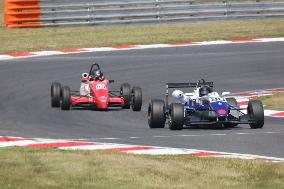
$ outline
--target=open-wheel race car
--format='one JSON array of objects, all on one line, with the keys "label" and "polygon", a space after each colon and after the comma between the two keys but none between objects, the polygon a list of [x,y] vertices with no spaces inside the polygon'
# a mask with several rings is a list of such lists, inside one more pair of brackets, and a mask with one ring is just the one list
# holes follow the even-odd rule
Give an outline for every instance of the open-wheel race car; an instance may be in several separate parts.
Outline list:
[{"label": "open-wheel race car", "polygon": [[[262,102],[258,100],[249,100],[247,108],[247,113],[242,112],[234,97],[226,97],[231,93],[227,92],[223,92],[221,96],[218,93],[213,91],[213,82],[206,82],[203,78],[201,80],[195,83],[166,83],[166,93],[165,100],[154,99],[150,101],[148,109],[148,123],[151,128],[164,128],[166,120],[168,120],[169,128],[172,130],[179,130],[183,129],[183,126],[205,126],[203,125],[225,128],[234,127],[240,124],[249,124],[251,128],[255,129],[258,128],[262,128],[264,124],[264,112]],[[177,89],[180,88],[195,88],[193,92],[189,93],[185,93],[180,90],[173,90],[172,95],[179,103],[173,102],[169,105],[169,89]]]},{"label": "open-wheel race car", "polygon": [[130,84],[126,83],[121,84],[120,91],[113,91],[109,90],[109,83],[113,83],[115,81],[106,79],[101,70],[99,65],[95,63],[91,67],[89,73],[83,73],[82,76],[83,77],[79,91],[70,91],[70,87],[66,86],[61,87],[61,83],[57,82],[52,83],[51,88],[51,107],[61,107],[62,110],[70,110],[71,107],[82,107],[95,108],[99,110],[108,110],[109,107],[121,107],[124,109],[128,109],[132,106],[133,111],[140,111],[142,104],[142,91],[140,87],[135,87],[131,88]]}]

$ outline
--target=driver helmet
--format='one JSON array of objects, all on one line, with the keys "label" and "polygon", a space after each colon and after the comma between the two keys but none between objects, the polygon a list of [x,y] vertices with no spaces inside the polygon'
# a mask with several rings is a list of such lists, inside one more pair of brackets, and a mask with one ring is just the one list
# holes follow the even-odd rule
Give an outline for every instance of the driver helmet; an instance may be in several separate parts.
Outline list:
[{"label": "driver helmet", "polygon": [[200,98],[201,97],[207,95],[212,92],[212,90],[209,86],[205,85],[201,87],[200,86],[199,93]]},{"label": "driver helmet", "polygon": [[174,90],[172,94],[173,97],[177,99],[179,99],[183,98],[184,94],[181,90]]},{"label": "driver helmet", "polygon": [[102,77],[103,75],[102,71],[100,70],[96,70],[92,72],[94,73],[92,74],[96,79]]}]

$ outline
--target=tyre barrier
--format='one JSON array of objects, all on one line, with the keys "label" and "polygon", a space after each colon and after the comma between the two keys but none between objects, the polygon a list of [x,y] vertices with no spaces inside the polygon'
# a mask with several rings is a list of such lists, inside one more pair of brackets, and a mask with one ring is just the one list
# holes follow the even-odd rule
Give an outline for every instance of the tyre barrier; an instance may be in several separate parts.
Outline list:
[{"label": "tyre barrier", "polygon": [[6,27],[9,28],[36,28],[41,27],[40,22],[40,13],[41,15],[40,6],[40,0],[4,0],[4,22]]},{"label": "tyre barrier", "polygon": [[121,24],[165,23],[166,22],[193,22],[215,20],[248,19],[254,18],[275,18],[284,17],[284,1],[280,2],[269,2],[260,0],[245,2],[240,0],[236,2],[227,0],[217,2],[212,2],[200,3],[200,1],[190,0],[105,0],[4,0],[4,20],[6,28],[26,28],[49,27],[74,26],[116,25]]}]

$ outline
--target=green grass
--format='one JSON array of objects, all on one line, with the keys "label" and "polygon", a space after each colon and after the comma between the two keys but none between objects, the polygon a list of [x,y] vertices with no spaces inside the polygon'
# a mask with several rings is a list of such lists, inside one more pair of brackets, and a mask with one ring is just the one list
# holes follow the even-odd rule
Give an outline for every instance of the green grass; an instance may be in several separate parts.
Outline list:
[{"label": "green grass", "polygon": [[277,93],[271,96],[265,96],[257,98],[260,99],[263,103],[265,105],[264,107],[265,109],[280,110],[284,111],[284,92],[280,93]]},{"label": "green grass", "polygon": [[[165,24],[141,25],[119,26],[111,26],[107,27],[103,26],[97,27],[78,27],[56,28],[22,29],[6,29],[1,22],[0,33],[0,54],[19,52],[25,52],[45,50],[56,50],[89,47],[97,47],[117,45],[140,44],[165,43],[186,42],[225,39],[245,39],[269,37],[284,37],[284,19],[272,19],[270,20],[255,20],[233,21],[211,22],[205,22],[193,24]],[[0,6],[3,11],[3,1],[0,1]],[[2,22],[2,15],[0,14],[0,18]]]},{"label": "green grass", "polygon": [[279,164],[268,163],[257,161],[215,158],[198,158],[187,155],[171,156],[128,155],[123,153],[90,151],[70,151],[48,150],[8,149],[2,149],[0,152],[0,183],[1,189],[39,189],[43,188],[54,189],[83,189],[104,188],[108,189],[115,188],[161,188],[165,189],[170,188],[214,188],[218,189],[227,188],[284,188],[284,163]]}]

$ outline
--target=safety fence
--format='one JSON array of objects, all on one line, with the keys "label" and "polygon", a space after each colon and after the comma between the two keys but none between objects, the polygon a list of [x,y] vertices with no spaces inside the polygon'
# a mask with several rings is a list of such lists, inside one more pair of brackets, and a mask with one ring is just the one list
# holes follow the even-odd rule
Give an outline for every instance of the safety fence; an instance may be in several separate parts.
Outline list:
[{"label": "safety fence", "polygon": [[284,1],[256,1],[246,2],[242,1],[204,2],[196,0],[4,0],[4,20],[6,27],[11,28],[54,27],[60,26],[105,25],[115,24],[150,23],[177,22],[185,21],[186,22],[193,22],[207,20],[244,19],[245,18],[269,18],[284,17]]}]

